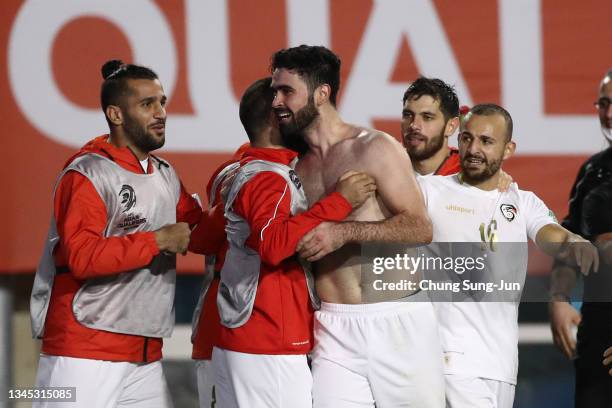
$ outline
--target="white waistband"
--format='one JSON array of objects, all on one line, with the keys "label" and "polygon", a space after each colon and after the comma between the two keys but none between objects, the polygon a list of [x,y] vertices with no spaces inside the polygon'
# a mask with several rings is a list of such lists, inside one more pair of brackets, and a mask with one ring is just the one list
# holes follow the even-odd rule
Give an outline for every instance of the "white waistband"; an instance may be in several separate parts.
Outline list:
[{"label": "white waistband", "polygon": [[384,302],[360,304],[341,304],[337,303],[321,302],[320,312],[325,312],[355,314],[374,313],[403,311],[427,306],[432,307],[428,297],[417,294],[414,299],[410,301],[402,300],[391,302]]}]

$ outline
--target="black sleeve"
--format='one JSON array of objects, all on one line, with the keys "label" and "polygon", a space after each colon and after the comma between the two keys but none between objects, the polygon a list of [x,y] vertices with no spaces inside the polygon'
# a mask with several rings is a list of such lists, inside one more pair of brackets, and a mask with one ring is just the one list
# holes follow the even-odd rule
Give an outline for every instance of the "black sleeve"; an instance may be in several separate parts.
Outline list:
[{"label": "black sleeve", "polygon": [[586,171],[589,161],[585,161],[580,168],[571,190],[569,200],[569,214],[562,220],[561,225],[572,232],[579,234],[581,234],[581,213],[582,201],[584,197],[577,194],[583,190],[578,188],[584,180]]},{"label": "black sleeve", "polygon": [[582,207],[582,223],[581,228],[586,238],[592,239],[601,234],[605,233],[612,232],[612,182],[609,181],[598,186],[588,193],[584,199]]}]

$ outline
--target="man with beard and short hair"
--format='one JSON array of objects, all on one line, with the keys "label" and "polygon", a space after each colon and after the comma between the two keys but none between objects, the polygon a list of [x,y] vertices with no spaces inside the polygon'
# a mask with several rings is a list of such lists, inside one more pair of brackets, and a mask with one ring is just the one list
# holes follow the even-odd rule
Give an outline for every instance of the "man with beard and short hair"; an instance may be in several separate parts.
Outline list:
[{"label": "man with beard and short hair", "polygon": [[[467,149],[462,153],[460,149],[460,159],[461,173],[463,180],[469,184],[474,185],[495,180],[494,176],[500,172],[502,161],[508,159],[514,152],[516,144],[511,140],[513,131],[513,122],[509,113],[503,108],[493,104],[481,104],[472,108],[465,119],[465,124],[459,137],[460,148],[462,144],[468,143],[471,136],[468,125],[472,125],[470,118],[475,123],[483,122],[483,128],[487,128],[488,133],[492,133],[498,130],[502,119],[505,127],[503,142],[506,145],[504,155],[498,156],[485,154],[486,150],[484,148],[482,154],[476,150]],[[483,140],[483,145],[493,144],[494,140],[485,133]]]},{"label": "man with beard and short hair", "polygon": [[[431,237],[431,227],[409,158],[402,146],[392,137],[376,130],[361,127],[344,122],[336,110],[336,100],[340,79],[340,59],[324,46],[301,46],[277,51],[272,58],[272,86],[276,94],[273,105],[283,136],[290,138],[301,137],[307,142],[308,150],[300,159],[296,167],[310,204],[332,191],[337,177],[350,170],[366,172],[376,180],[378,193],[350,215],[346,223],[323,223],[303,238],[299,246],[301,255],[311,261],[316,261],[316,289],[322,301],[321,310],[315,313],[315,347],[313,351],[313,402],[315,407],[384,406],[444,407],[444,386],[441,351],[433,307],[425,294],[408,288],[394,293],[379,293],[371,286],[375,275],[362,273],[362,268],[371,268],[372,264],[361,256],[360,243],[373,242],[400,243],[428,243]],[[404,271],[390,270],[384,275],[415,279]]]},{"label": "man with beard and short hair", "polygon": [[[34,337],[43,338],[36,387],[76,387],[76,400],[79,406],[109,406],[168,407],[172,405],[160,362],[163,337],[169,337],[173,331],[176,254],[186,252],[190,237],[190,226],[199,222],[201,210],[196,200],[187,194],[175,171],[168,162],[149,153],[163,146],[165,140],[166,96],[157,75],[149,68],[111,60],[102,67],[101,105],[111,132],[93,139],[67,161],[55,187],[53,215],[45,249],[35,277],[31,300],[32,329]],[[33,407],[59,407],[74,406],[71,402],[40,402],[34,402]]]},{"label": "man with beard and short hair", "polygon": [[[603,262],[602,273],[584,277],[583,303],[580,313],[570,304],[570,296],[578,275],[577,271],[570,266],[557,262],[553,266],[551,274],[551,299],[549,303],[549,311],[554,342],[567,358],[574,359],[576,380],[575,393],[575,406],[593,408],[612,406],[612,380],[609,368],[604,366],[610,363],[612,339],[612,281],[610,277],[612,229],[612,212],[610,208],[612,191],[612,70],[608,70],[598,85],[597,99],[594,104],[598,113],[601,130],[607,145],[606,149],[592,156],[581,166],[570,194],[568,214],[562,222],[566,228],[576,233],[584,235],[599,246]],[[578,325],[577,338],[574,331]]]},{"label": "man with beard and short hair", "polygon": [[401,129],[403,143],[411,159],[414,170],[421,175],[448,175],[457,173],[459,169],[458,149],[449,147],[448,140],[459,127],[459,102],[454,88],[438,78],[427,78],[421,76],[410,85],[404,94]]},{"label": "man with beard and short hair", "polygon": [[[502,163],[513,155],[516,146],[512,139],[512,118],[506,110],[495,104],[483,104],[474,106],[464,120],[459,135],[459,152],[461,171],[458,175],[424,177],[419,179],[433,226],[433,245],[428,248],[432,251],[449,246],[449,254],[461,253],[462,243],[476,243],[469,251],[485,259],[486,267],[478,273],[461,277],[464,272],[458,269],[448,271],[451,281],[474,278],[482,282],[500,284],[499,278],[521,286],[525,279],[527,267],[527,239],[531,239],[545,252],[552,256],[562,256],[564,260],[580,265],[584,272],[598,268],[597,250],[587,241],[559,226],[553,214],[535,194],[521,190],[514,183],[505,193],[497,189]],[[444,353],[447,408],[485,407],[511,408],[513,404],[518,366],[518,306],[521,291],[512,292],[504,288],[487,298],[479,297],[453,302],[434,302],[439,322]]]},{"label": "man with beard and short hair", "polygon": [[308,209],[302,185],[293,168],[298,153],[284,146],[271,108],[273,95],[268,77],[254,82],[243,94],[240,104],[240,118],[252,144],[242,155],[239,169],[225,190],[224,202],[228,248],[221,269],[217,303],[221,324],[212,355],[217,404],[221,407],[284,407],[307,408],[312,406],[312,379],[306,356],[312,348],[313,309],[317,306],[310,270],[300,263],[295,252],[299,240],[308,232],[324,221],[341,221],[371,196],[376,187],[373,179],[364,174],[346,174],[335,180],[333,188]]},{"label": "man with beard and short hair", "polygon": [[[449,175],[458,173],[460,169],[458,149],[449,146],[449,139],[459,127],[460,119],[460,111],[458,98],[453,87],[440,79],[420,77],[410,85],[404,94],[401,127],[402,141],[409,155],[416,174],[420,176],[437,175]],[[513,181],[511,176],[501,170],[499,181],[499,187],[501,191],[505,191]],[[462,106],[462,110],[469,112],[468,106]]]}]

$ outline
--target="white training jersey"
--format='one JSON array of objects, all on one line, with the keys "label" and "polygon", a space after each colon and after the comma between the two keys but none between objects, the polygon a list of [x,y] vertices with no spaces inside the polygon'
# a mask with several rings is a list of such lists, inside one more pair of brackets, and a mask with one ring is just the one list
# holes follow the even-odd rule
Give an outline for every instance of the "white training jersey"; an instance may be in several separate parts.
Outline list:
[{"label": "white training jersey", "polygon": [[[514,182],[506,192],[486,191],[461,182],[458,175],[418,177],[433,226],[433,243],[480,242],[479,250],[485,255],[490,271],[502,271],[502,279],[509,274],[508,280],[519,281],[522,290],[527,268],[527,237],[534,241],[539,230],[547,224],[556,223],[554,215],[538,197],[531,192],[519,190]],[[518,364],[518,301],[463,301],[459,302],[433,302],[440,325],[440,334],[445,357],[445,374],[467,374],[516,384]]]}]

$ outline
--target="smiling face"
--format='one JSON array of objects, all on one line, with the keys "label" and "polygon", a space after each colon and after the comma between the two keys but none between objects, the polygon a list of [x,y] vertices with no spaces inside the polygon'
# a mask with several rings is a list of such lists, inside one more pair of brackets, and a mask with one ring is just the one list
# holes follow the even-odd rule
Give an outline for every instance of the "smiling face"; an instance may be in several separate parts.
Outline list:
[{"label": "smiling face", "polygon": [[483,115],[471,114],[465,122],[459,135],[459,143],[460,163],[464,180],[471,184],[477,184],[488,180],[498,173],[503,161],[510,157],[514,150],[514,143],[507,138],[507,126],[504,118],[501,114]]},{"label": "smiling face", "polygon": [[275,92],[274,99],[272,105],[275,114],[278,120],[280,130],[284,137],[294,138],[297,137],[302,137],[304,133],[318,117],[319,113],[314,101],[314,94],[310,92],[306,83],[295,71],[280,68],[273,71],[271,86]]},{"label": "smiling face", "polygon": [[165,142],[165,132],[166,112],[165,107],[167,99],[159,80],[139,79],[128,79],[129,92],[123,99],[121,106],[123,121],[122,125],[124,130],[125,135],[129,142],[143,152],[149,152],[157,149],[163,146]]},{"label": "smiling face", "polygon": [[445,143],[447,135],[447,122],[442,111],[440,109],[440,102],[429,95],[423,95],[419,97],[407,99],[403,107],[401,127],[403,143],[412,160],[416,161],[425,160],[431,157],[443,147]]}]

